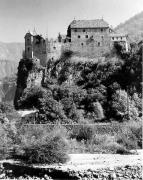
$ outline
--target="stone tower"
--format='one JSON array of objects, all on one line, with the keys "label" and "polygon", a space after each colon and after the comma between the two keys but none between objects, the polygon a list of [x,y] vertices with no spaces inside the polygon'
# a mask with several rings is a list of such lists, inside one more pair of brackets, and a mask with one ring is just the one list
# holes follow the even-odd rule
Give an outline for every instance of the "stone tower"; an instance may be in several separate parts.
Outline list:
[{"label": "stone tower", "polygon": [[26,32],[25,39],[25,54],[26,58],[33,58],[33,35],[29,30],[27,34]]},{"label": "stone tower", "polygon": [[28,32],[27,34],[26,32],[25,39],[25,57],[29,59],[31,58],[35,58],[40,60],[40,64],[43,66],[46,66],[47,59],[46,44],[46,40],[41,36],[43,35],[39,35],[35,33]]}]

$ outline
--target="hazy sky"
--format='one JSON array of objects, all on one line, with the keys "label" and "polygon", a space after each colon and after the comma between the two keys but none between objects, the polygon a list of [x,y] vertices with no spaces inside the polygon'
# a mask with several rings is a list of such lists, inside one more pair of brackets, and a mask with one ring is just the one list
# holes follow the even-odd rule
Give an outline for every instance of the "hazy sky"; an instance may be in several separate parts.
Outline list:
[{"label": "hazy sky", "polygon": [[143,11],[143,0],[0,0],[0,41],[7,42],[20,42],[24,41],[24,36],[27,31],[30,30],[36,29],[37,33],[45,35],[47,32],[49,37],[53,37],[57,36],[58,32],[65,34],[68,26],[70,22],[74,19],[89,19],[104,18],[108,23],[114,27],[120,23],[123,22],[134,15],[142,11]]}]

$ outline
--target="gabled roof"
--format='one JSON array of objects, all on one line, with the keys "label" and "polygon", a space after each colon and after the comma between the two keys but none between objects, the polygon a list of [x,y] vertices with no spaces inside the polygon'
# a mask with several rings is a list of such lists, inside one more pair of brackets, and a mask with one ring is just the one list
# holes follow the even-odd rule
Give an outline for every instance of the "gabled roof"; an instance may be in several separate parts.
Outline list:
[{"label": "gabled roof", "polygon": [[102,19],[96,19],[94,20],[73,20],[70,25],[70,28],[105,28],[109,27],[109,24],[105,21]]}]

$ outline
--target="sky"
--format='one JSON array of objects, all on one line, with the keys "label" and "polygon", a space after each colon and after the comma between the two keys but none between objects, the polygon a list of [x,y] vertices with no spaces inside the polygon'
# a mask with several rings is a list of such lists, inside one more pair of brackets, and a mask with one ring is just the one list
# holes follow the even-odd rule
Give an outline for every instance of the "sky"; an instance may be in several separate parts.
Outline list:
[{"label": "sky", "polygon": [[143,11],[143,0],[0,0],[0,42],[24,42],[24,36],[28,30],[34,31],[32,30],[35,28],[37,33],[42,34],[44,38],[46,35],[50,38],[54,38],[57,37],[58,33],[61,32],[61,34],[66,34],[67,28],[73,19],[98,19],[103,17],[108,23],[114,27],[130,18],[131,17],[140,12]]}]

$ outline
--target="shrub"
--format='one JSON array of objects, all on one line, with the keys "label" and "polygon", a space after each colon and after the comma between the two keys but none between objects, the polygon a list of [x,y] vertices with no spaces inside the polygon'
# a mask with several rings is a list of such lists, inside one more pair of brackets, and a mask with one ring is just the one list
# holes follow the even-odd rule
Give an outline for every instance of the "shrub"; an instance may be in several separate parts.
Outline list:
[{"label": "shrub", "polygon": [[105,153],[121,154],[127,154],[130,152],[126,149],[127,148],[117,142],[116,141],[114,136],[108,135],[95,134],[92,139],[91,143],[89,145],[90,152],[95,153],[95,152],[102,153],[100,152]]},{"label": "shrub", "polygon": [[12,147],[13,143],[13,137],[15,136],[15,132],[14,127],[13,129],[9,123],[9,125],[1,124],[0,122],[0,159],[3,159],[9,157],[9,149]]},{"label": "shrub", "polygon": [[75,138],[79,141],[83,140],[88,141],[86,140],[91,140],[93,136],[94,132],[94,130],[92,126],[84,124],[85,125],[81,125],[79,126],[74,128],[71,134],[71,138]]},{"label": "shrub", "polygon": [[120,144],[121,144],[127,148],[128,149],[133,149],[142,148],[142,125],[141,121],[137,122],[133,121],[129,121],[131,122],[125,123],[125,125],[120,134],[118,136],[117,134],[116,141]]},{"label": "shrub", "polygon": [[12,151],[12,156],[15,158],[25,161],[29,163],[46,163],[50,164],[55,163],[64,163],[69,159],[68,154],[68,143],[66,139],[60,131],[56,129],[51,131],[48,133],[43,132],[43,128],[39,128],[38,131],[34,131],[34,133],[28,135],[25,135],[20,144],[17,145],[19,146],[15,146],[13,153]]},{"label": "shrub", "polygon": [[115,94],[112,97],[113,101],[112,102],[112,107],[116,113],[116,115],[120,117],[120,119],[125,120],[127,119],[136,120],[139,115],[138,109],[135,106],[134,100],[133,102],[129,96],[126,91],[122,90],[117,90]]}]

